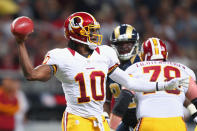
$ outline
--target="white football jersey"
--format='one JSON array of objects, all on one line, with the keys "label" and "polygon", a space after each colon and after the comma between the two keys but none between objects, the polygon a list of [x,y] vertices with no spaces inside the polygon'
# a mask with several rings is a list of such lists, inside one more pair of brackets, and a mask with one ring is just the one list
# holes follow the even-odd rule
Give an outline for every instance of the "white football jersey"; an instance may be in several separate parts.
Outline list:
[{"label": "white football jersey", "polygon": [[108,73],[114,68],[118,66],[119,61],[115,52],[111,47],[105,45],[97,47],[91,56],[87,58],[81,55],[77,52],[69,48],[59,49],[55,49],[48,52],[45,58],[45,63],[49,65],[57,65],[57,71],[55,75],[62,83],[63,90],[65,94],[65,98],[67,102],[67,106],[66,111],[70,113],[84,117],[89,117],[101,115],[103,111],[103,105],[105,101],[106,87],[106,81]]},{"label": "white football jersey", "polygon": [[[172,117],[183,116],[183,105],[185,98],[185,92],[186,94],[188,88],[184,88],[184,92],[180,92],[179,90],[165,91],[159,91],[147,93],[141,92],[136,92],[137,108],[137,117],[138,119],[144,117],[154,117],[161,118]],[[143,62],[139,62],[130,66],[126,71],[127,73],[136,78],[143,79],[141,80],[154,82],[157,81],[167,81],[173,78],[178,77],[182,77],[191,76],[195,81],[196,79],[194,72],[183,64],[171,62],[151,61],[145,61]]]}]

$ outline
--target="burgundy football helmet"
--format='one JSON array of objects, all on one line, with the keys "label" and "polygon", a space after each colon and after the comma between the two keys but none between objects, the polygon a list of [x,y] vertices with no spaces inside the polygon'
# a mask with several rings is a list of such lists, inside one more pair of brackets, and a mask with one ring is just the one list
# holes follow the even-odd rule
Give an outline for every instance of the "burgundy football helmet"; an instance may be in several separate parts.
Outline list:
[{"label": "burgundy football helmet", "polygon": [[116,52],[119,58],[119,59],[123,61],[128,60],[133,56],[138,53],[139,43],[139,35],[135,28],[132,26],[128,24],[122,24],[114,28],[114,29],[111,36],[110,41],[111,41],[111,45]]},{"label": "burgundy football helmet", "polygon": [[149,39],[145,41],[142,45],[142,48],[145,61],[156,60],[167,60],[168,54],[165,43],[158,38],[149,38]]},{"label": "burgundy football helmet", "polygon": [[67,39],[75,41],[76,43],[80,43],[88,45],[91,49],[95,49],[97,46],[101,44],[102,40],[102,36],[100,33],[100,25],[92,15],[88,13],[84,12],[78,12],[71,14],[66,20],[64,24],[65,34],[65,35]]}]

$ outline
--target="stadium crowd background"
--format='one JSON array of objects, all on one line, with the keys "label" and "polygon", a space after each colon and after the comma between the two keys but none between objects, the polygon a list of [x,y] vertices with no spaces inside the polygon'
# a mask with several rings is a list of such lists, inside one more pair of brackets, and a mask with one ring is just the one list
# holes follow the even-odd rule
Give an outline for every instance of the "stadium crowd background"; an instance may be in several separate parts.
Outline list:
[{"label": "stadium crowd background", "polygon": [[64,36],[64,32],[63,25],[66,18],[75,11],[85,11],[94,15],[101,25],[101,32],[103,35],[103,44],[109,45],[109,39],[113,28],[121,23],[126,23],[134,26],[140,35],[140,41],[142,42],[148,38],[154,36],[166,41],[169,54],[169,60],[170,60],[182,63],[194,70],[197,75],[197,0],[0,0],[0,76],[2,79],[6,75],[11,75],[18,78],[22,81],[22,89],[25,93],[30,103],[30,108],[27,114],[27,118],[30,120],[60,120],[65,107],[65,103],[62,89],[60,83],[54,78],[47,83],[37,82],[29,82],[25,80],[20,69],[17,50],[14,38],[11,34],[10,29],[10,25],[14,18],[21,16],[29,16],[34,22],[35,27],[34,31],[29,38],[26,43],[27,48],[33,63],[36,66],[42,63],[43,58],[47,51],[56,48],[63,48],[67,46],[67,41]]}]

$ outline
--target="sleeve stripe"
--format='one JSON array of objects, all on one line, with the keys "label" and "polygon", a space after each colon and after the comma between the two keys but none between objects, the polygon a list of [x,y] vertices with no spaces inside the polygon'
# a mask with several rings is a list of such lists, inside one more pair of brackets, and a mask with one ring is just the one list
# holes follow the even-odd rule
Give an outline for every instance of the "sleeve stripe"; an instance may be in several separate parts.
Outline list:
[{"label": "sleeve stripe", "polygon": [[56,74],[57,70],[57,66],[56,65],[52,65],[52,66],[54,70],[54,72],[52,73]]},{"label": "sleeve stripe", "polygon": [[43,61],[42,64],[47,64],[48,60],[49,62],[50,56],[46,56]]},{"label": "sleeve stripe", "polygon": [[118,62],[117,64],[116,64],[108,69],[108,73],[111,73],[111,71],[114,71],[112,70],[119,66]]}]

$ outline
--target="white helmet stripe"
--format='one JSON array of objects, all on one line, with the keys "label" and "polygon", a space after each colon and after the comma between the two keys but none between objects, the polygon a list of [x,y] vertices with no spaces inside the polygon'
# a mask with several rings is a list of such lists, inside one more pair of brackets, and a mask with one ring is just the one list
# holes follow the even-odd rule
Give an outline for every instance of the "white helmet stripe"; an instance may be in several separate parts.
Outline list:
[{"label": "white helmet stripe", "polygon": [[159,52],[160,53],[158,55],[162,54],[161,51],[161,46],[159,41],[160,40],[156,38],[158,48]]},{"label": "white helmet stripe", "polygon": [[154,38],[150,38],[149,40],[151,44],[152,54],[153,55],[157,54],[156,53],[155,50],[155,47],[152,39]]}]

